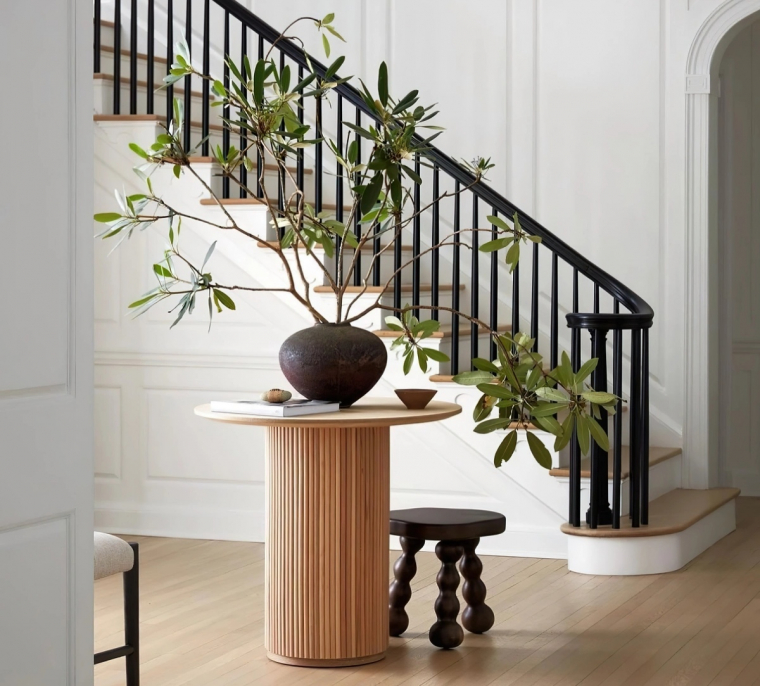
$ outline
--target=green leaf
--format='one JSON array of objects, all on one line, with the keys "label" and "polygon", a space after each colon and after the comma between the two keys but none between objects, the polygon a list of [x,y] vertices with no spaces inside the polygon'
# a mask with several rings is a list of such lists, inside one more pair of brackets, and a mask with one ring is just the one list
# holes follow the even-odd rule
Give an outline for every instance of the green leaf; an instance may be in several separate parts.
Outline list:
[{"label": "green leaf", "polygon": [[428,368],[427,361],[427,356],[423,348],[417,348],[417,352],[418,362],[421,369],[425,374]]},{"label": "green leaf", "polygon": [[345,40],[333,27],[329,25],[326,25],[323,27],[336,37],[343,42],[345,42]]},{"label": "green leaf", "polygon": [[494,379],[494,377],[491,373],[480,371],[470,371],[464,372],[458,374],[453,377],[453,381],[457,384],[471,386],[477,386],[481,384],[486,383]]},{"label": "green leaf", "polygon": [[101,223],[107,223],[111,222],[116,221],[122,218],[121,214],[113,212],[109,212],[107,213],[99,213],[94,215],[94,220]]},{"label": "green leaf", "polygon": [[222,291],[217,289],[213,289],[214,295],[217,299],[219,303],[225,307],[230,310],[236,310],[236,306],[234,302],[229,295]]},{"label": "green leaf", "polygon": [[201,267],[200,271],[202,272],[207,263],[214,251],[217,243],[217,241],[214,241],[209,248],[207,252]]},{"label": "green leaf", "polygon": [[541,403],[532,408],[530,412],[532,416],[537,418],[551,416],[558,413],[561,410],[567,407],[569,404],[567,401],[562,403]]},{"label": "green leaf", "polygon": [[372,179],[362,195],[360,208],[363,215],[368,213],[374,206],[378,199],[382,189],[383,177],[382,173],[378,172]]},{"label": "green leaf", "polygon": [[477,387],[483,394],[494,397],[504,399],[511,399],[514,394],[512,390],[498,384],[488,383],[480,383]]},{"label": "green leaf", "polygon": [[331,24],[335,17],[335,13],[328,13],[322,20],[322,24]]},{"label": "green leaf", "polygon": [[517,431],[513,430],[503,439],[496,451],[494,458],[494,464],[497,468],[510,459],[514,453],[517,443]]},{"label": "green leaf", "polygon": [[354,138],[350,143],[348,147],[347,154],[347,158],[350,164],[354,164],[357,159],[358,147],[357,142]]},{"label": "green leaf", "polygon": [[526,431],[527,435],[528,444],[534,458],[538,464],[548,470],[552,468],[552,458],[549,451],[539,437],[530,431]]},{"label": "green leaf", "polygon": [[562,428],[558,421],[552,416],[546,417],[534,417],[533,422],[542,429],[556,436],[560,435],[562,431]]},{"label": "green leaf", "polygon": [[329,81],[331,77],[335,74],[342,65],[345,60],[345,56],[340,56],[334,61],[326,71],[324,77],[324,81]]},{"label": "green leaf", "polygon": [[173,170],[175,177],[179,179],[181,174],[181,167],[178,163],[177,165],[174,165]]},{"label": "green leaf", "polygon": [[490,372],[494,374],[499,374],[499,369],[496,365],[489,361],[482,358],[473,358],[472,361],[473,366],[478,370]]},{"label": "green leaf", "polygon": [[139,146],[135,143],[129,143],[129,148],[139,156],[144,159],[148,159],[148,154]]},{"label": "green leaf", "polygon": [[449,356],[442,352],[436,349],[425,347],[427,348],[423,348],[428,358],[436,362],[444,363],[450,361]]},{"label": "green leaf", "polygon": [[593,372],[596,367],[598,363],[598,358],[592,358],[583,364],[576,374],[574,382],[576,384],[580,384]]},{"label": "green leaf", "polygon": [[378,92],[380,101],[385,108],[387,106],[388,98],[388,72],[386,63],[382,62],[379,68],[378,79]]},{"label": "green leaf", "polygon": [[556,389],[551,388],[547,387],[542,387],[535,390],[536,395],[545,399],[557,402],[567,402],[568,398],[564,393]]},{"label": "green leaf", "polygon": [[504,237],[506,238],[495,239],[487,242],[480,246],[479,250],[487,253],[496,251],[504,248],[508,246],[514,242],[514,239],[511,237]]},{"label": "green leaf", "polygon": [[590,391],[581,394],[581,397],[590,402],[602,405],[613,403],[617,400],[616,396],[612,394],[603,392]]},{"label": "green leaf", "polygon": [[403,331],[403,325],[400,319],[395,316],[391,315],[385,317],[385,322],[389,329],[396,331]]},{"label": "green leaf", "polygon": [[507,418],[496,418],[483,421],[474,428],[474,432],[480,434],[485,434],[500,429],[508,428],[511,422],[511,420]]},{"label": "green leaf", "polygon": [[326,34],[322,34],[322,40],[325,53],[326,57],[328,57],[329,59],[330,53],[330,44],[328,39],[327,38]]},{"label": "green leaf", "polygon": [[487,418],[491,413],[493,408],[496,403],[496,399],[483,394],[479,399],[473,411],[473,418],[475,422],[479,422]]},{"label": "green leaf", "polygon": [[600,424],[593,417],[589,417],[588,420],[589,429],[592,436],[596,442],[605,452],[609,452],[609,438]]},{"label": "green leaf", "polygon": [[498,217],[494,215],[488,215],[487,220],[492,224],[506,231],[511,231],[513,230],[505,221]]},{"label": "green leaf", "polygon": [[411,370],[414,359],[414,350],[410,349],[406,354],[404,359],[403,368],[404,375],[408,375]]},{"label": "green leaf", "polygon": [[154,264],[153,267],[154,272],[158,275],[167,278],[174,278],[174,277],[170,270],[169,270],[160,264]]},{"label": "green leaf", "polygon": [[136,308],[149,302],[160,295],[158,293],[153,293],[136,301],[130,304],[128,307],[130,309]]},{"label": "green leaf", "polygon": [[254,85],[253,94],[255,103],[259,108],[263,103],[264,99],[265,77],[265,73],[267,65],[264,60],[258,60],[255,68],[253,77]]},{"label": "green leaf", "polygon": [[555,452],[561,451],[569,442],[572,437],[573,431],[575,424],[575,415],[570,412],[562,424],[560,433],[555,441],[554,448]]}]

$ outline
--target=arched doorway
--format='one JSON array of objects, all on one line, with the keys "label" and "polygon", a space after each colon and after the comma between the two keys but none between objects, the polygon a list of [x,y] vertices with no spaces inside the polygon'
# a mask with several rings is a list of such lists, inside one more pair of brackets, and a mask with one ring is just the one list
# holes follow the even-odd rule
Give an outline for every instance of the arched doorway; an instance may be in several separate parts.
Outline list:
[{"label": "arched doorway", "polygon": [[720,397],[721,375],[727,372],[720,364],[721,346],[719,318],[720,302],[718,211],[718,113],[719,69],[723,55],[734,37],[760,14],[760,0],[729,0],[715,10],[701,26],[692,44],[687,61],[686,88],[686,197],[685,217],[686,229],[685,274],[685,391],[684,448],[686,459],[683,479],[685,487],[696,488],[716,487],[720,484],[719,456],[721,440],[720,406],[725,404]]}]

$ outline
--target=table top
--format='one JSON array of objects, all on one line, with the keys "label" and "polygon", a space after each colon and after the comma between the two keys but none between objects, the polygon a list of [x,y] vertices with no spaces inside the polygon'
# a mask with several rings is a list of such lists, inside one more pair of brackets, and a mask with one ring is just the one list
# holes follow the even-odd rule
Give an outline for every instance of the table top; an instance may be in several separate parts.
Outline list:
[{"label": "table top", "polygon": [[294,417],[281,417],[259,416],[212,412],[209,403],[195,407],[195,414],[201,417],[229,423],[259,426],[290,426],[325,428],[344,428],[403,425],[439,421],[461,413],[463,409],[458,404],[433,400],[423,410],[411,410],[406,408],[400,400],[393,398],[367,398],[360,400],[351,407],[334,412]]}]

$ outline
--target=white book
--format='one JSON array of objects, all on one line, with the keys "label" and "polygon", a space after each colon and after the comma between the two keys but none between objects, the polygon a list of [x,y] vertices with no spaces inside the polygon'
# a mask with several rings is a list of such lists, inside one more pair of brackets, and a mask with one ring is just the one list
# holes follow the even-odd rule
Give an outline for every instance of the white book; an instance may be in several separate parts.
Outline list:
[{"label": "white book", "polygon": [[262,416],[289,417],[340,411],[339,402],[323,401],[315,401],[296,399],[278,403],[272,403],[260,400],[216,401],[211,401],[211,411],[214,412]]}]

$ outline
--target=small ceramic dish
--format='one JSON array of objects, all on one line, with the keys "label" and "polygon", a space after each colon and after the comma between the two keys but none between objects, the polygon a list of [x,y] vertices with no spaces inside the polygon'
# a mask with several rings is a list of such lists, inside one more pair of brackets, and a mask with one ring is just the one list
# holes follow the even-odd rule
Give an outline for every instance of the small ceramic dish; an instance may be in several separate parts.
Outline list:
[{"label": "small ceramic dish", "polygon": [[408,409],[415,410],[424,409],[436,394],[437,390],[427,389],[396,389],[395,393]]}]

